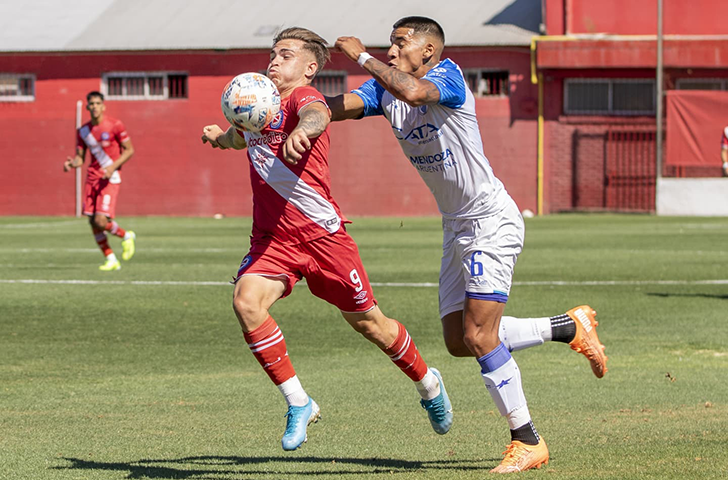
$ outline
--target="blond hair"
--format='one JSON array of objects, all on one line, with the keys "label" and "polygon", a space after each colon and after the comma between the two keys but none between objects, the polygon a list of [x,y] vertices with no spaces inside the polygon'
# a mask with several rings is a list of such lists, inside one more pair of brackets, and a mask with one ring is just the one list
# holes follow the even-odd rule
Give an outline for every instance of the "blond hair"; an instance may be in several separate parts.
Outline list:
[{"label": "blond hair", "polygon": [[278,33],[273,42],[274,46],[281,40],[292,39],[304,42],[303,48],[311,53],[315,56],[318,67],[317,74],[323,69],[325,63],[329,61],[330,55],[326,40],[321,37],[312,31],[301,27],[290,27]]}]

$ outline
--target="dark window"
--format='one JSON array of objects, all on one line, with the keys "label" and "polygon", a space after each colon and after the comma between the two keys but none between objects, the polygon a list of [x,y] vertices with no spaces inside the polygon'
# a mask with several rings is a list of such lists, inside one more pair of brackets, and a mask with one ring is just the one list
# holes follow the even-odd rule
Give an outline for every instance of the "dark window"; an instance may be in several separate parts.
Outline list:
[{"label": "dark window", "polygon": [[712,90],[714,91],[727,90],[727,81],[724,79],[696,79],[691,78],[689,79],[677,79],[677,89],[682,90]]},{"label": "dark window", "polygon": [[475,97],[502,96],[509,96],[509,72],[502,70],[467,70],[464,75],[469,88],[473,93]]},{"label": "dark window", "polygon": [[35,101],[35,76],[26,74],[8,74],[0,73],[0,101],[6,102],[21,101]]},{"label": "dark window", "polygon": [[345,72],[321,72],[313,79],[312,86],[324,95],[331,96],[342,94],[347,92],[346,87],[346,83],[347,77]]},{"label": "dark window", "polygon": [[164,76],[149,76],[147,80],[149,88],[149,96],[164,96]]},{"label": "dark window", "polygon": [[574,82],[568,84],[567,89],[566,100],[568,105],[567,110],[570,113],[583,113],[600,112],[607,113],[609,110],[609,82]]},{"label": "dark window", "polygon": [[188,76],[185,74],[168,74],[168,80],[169,98],[188,98],[187,89],[187,84]]},{"label": "dark window", "polygon": [[564,111],[568,114],[617,115],[643,115],[655,113],[655,82],[651,79],[567,79],[564,84]]},{"label": "dark window", "polygon": [[173,73],[117,72],[104,74],[104,82],[108,99],[141,100],[157,99],[155,100],[186,98],[188,93],[187,84],[188,74]]},{"label": "dark window", "polygon": [[625,112],[653,112],[655,109],[655,101],[654,82],[650,81],[631,81],[627,82],[616,82],[612,84],[613,96],[612,110],[616,113]]}]

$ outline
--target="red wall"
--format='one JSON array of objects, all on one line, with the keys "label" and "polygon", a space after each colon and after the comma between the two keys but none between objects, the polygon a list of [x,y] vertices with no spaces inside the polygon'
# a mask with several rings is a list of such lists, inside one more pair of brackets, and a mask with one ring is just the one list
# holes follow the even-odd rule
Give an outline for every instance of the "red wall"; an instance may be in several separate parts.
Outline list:
[{"label": "red wall", "polygon": [[[185,71],[189,73],[189,99],[161,101],[107,101],[107,114],[121,119],[126,124],[137,153],[123,168],[123,184],[118,215],[250,215],[251,208],[247,158],[242,152],[215,152],[199,142],[202,125],[225,122],[219,110],[219,94],[229,78],[242,71],[263,69],[267,63],[267,52],[196,52],[0,55],[0,72],[36,73],[36,101],[27,103],[0,102],[0,215],[70,215],[74,213],[74,177],[62,172],[62,161],[74,152],[76,103],[89,91],[100,89],[101,73],[113,71]],[[374,118],[331,125],[332,145],[330,161],[334,195],[346,215],[418,215],[437,214],[436,204],[414,169],[409,165],[384,120]],[[465,68],[497,68],[511,71],[511,97],[477,99],[477,109],[485,150],[495,170],[521,208],[536,209],[536,92],[528,80],[529,60],[528,49],[446,49],[445,54]],[[355,88],[368,78],[358,66],[335,53],[330,69],[349,71],[349,88]]]},{"label": "red wall", "polygon": [[[624,35],[657,34],[657,0],[613,0],[605,1],[583,0],[543,0],[548,35],[591,33],[603,33]],[[728,35],[728,3],[724,0],[663,0],[663,34],[700,35]]]},{"label": "red wall", "polygon": [[563,115],[563,79],[568,78],[584,77],[641,78],[648,77],[653,73],[649,70],[621,70],[614,69],[601,71],[587,70],[573,70],[551,71],[545,76],[544,93],[544,174],[545,178],[544,195],[544,212],[549,213],[577,210],[600,210],[605,208],[605,137],[609,127],[620,126],[642,126],[655,124],[654,116],[639,116],[635,117],[567,115]]}]

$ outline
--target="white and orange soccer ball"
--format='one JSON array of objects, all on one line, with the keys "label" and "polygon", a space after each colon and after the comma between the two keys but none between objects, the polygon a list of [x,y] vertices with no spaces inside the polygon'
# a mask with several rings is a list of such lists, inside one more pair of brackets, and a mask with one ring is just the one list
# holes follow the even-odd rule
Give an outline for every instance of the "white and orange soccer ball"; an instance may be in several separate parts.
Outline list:
[{"label": "white and orange soccer ball", "polygon": [[241,74],[233,78],[224,88],[221,98],[221,105],[224,116],[231,125],[242,130],[254,132],[259,132],[269,124],[280,110],[280,95],[274,83],[265,75],[250,72]]}]

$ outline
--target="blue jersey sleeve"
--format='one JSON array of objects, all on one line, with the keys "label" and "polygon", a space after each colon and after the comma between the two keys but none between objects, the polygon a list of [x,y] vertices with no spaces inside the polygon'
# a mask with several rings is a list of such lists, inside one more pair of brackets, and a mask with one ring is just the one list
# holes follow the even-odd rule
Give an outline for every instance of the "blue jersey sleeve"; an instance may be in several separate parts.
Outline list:
[{"label": "blue jersey sleeve", "polygon": [[352,92],[360,97],[364,103],[364,117],[378,115],[383,115],[383,111],[381,106],[381,102],[384,91],[385,91],[383,87],[377,83],[374,79],[371,79],[366,82],[357,89],[353,90]]},{"label": "blue jersey sleeve", "polygon": [[466,97],[466,88],[465,81],[461,72],[457,65],[447,58],[441,62],[434,68],[429,71],[423,78],[432,82],[438,88],[440,95],[439,104],[450,108],[459,108],[465,103]]}]

